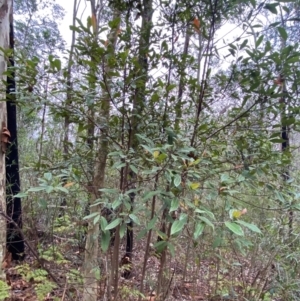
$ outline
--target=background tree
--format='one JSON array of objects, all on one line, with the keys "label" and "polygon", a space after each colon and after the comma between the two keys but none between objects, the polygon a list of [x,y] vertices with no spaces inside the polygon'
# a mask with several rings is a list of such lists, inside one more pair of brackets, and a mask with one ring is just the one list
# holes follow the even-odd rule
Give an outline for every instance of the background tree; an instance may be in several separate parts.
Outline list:
[{"label": "background tree", "polygon": [[[4,260],[6,252],[6,226],[7,220],[5,219],[6,211],[6,194],[5,187],[6,179],[5,156],[5,152],[7,147],[9,135],[7,128],[6,104],[5,99],[5,95],[6,88],[4,84],[6,80],[6,74],[7,64],[5,55],[4,51],[7,51],[9,48],[9,38],[10,22],[9,18],[12,10],[12,1],[0,1],[0,49],[2,50],[0,56],[0,74],[1,78],[0,87],[0,113],[1,135],[0,163],[0,180],[2,184],[0,190],[1,213],[1,217],[0,221],[1,223],[0,242],[0,256],[2,261]],[[4,278],[4,273],[1,267],[1,278]]]}]

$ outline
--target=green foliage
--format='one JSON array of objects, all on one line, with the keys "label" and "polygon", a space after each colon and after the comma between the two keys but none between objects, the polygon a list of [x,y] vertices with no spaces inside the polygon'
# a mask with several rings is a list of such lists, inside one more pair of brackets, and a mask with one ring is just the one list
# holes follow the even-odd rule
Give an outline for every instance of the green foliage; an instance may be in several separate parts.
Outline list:
[{"label": "green foliage", "polygon": [[0,300],[5,300],[10,297],[10,287],[6,282],[1,280],[0,283]]},{"label": "green foliage", "polygon": [[34,286],[37,297],[40,301],[44,300],[49,293],[55,288],[57,287],[56,285],[48,280],[48,274],[45,270],[41,269],[32,269],[28,264],[24,264],[16,267],[16,268],[18,272],[27,282],[34,282],[36,286]]},{"label": "green foliage", "polygon": [[72,269],[69,271],[68,272],[66,276],[69,282],[69,283],[74,284],[78,284],[82,285],[83,283],[83,278],[81,274],[78,270]]},{"label": "green foliage", "polygon": [[61,264],[65,264],[69,262],[69,261],[65,259],[63,255],[59,249],[58,246],[53,246],[45,250],[41,249],[39,250],[40,256],[41,258],[46,260],[47,261],[56,262],[54,263]]},{"label": "green foliage", "polygon": [[36,284],[35,286],[35,290],[37,297],[39,301],[43,301],[54,288],[56,288],[56,285],[49,281],[46,280],[41,283]]}]

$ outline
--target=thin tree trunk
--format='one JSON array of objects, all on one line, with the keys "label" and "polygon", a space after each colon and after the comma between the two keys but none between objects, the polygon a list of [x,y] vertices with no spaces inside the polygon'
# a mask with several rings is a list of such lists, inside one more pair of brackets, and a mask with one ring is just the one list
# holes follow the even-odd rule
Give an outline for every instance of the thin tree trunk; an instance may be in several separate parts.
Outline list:
[{"label": "thin tree trunk", "polygon": [[[1,208],[0,210],[4,213],[6,213],[6,194],[5,190],[6,176],[5,160],[6,140],[8,138],[5,133],[7,129],[6,102],[5,103],[6,95],[6,89],[2,82],[6,82],[6,75],[3,75],[7,68],[6,60],[2,52],[0,50],[0,129],[1,133],[0,158],[0,204]],[[12,10],[12,0],[0,0],[0,49],[9,49],[9,31],[10,27],[9,16]],[[1,215],[0,220],[0,261],[3,262],[5,256],[6,244],[6,221]],[[5,279],[4,271],[1,265],[0,270],[0,277]]]},{"label": "thin tree trunk", "polygon": [[[185,68],[185,63],[189,48],[190,37],[189,28],[186,29],[186,34],[185,39],[184,48],[182,56],[183,60],[182,64],[178,93],[177,102],[175,106],[175,114],[176,112],[175,125],[174,127],[176,132],[180,130],[180,123],[182,116],[182,100],[184,89]],[[199,69],[200,71],[200,66]]]},{"label": "thin tree trunk", "polygon": [[[290,146],[289,131],[289,127],[285,121],[289,114],[287,113],[288,107],[286,97],[287,94],[285,76],[283,71],[281,71],[278,77],[278,82],[281,86],[282,96],[279,101],[281,104],[281,111],[281,137],[283,141],[281,144],[281,149],[283,153],[288,152]],[[288,214],[288,220],[289,218],[288,227],[288,239],[291,239],[293,228],[293,210],[290,210]],[[283,168],[282,176],[285,186],[290,178],[290,168],[288,164]],[[284,29],[286,26],[283,16],[282,10],[280,7],[281,17],[281,24]],[[286,45],[286,40],[282,38],[281,41],[281,50],[285,49]],[[282,66],[282,70],[284,69],[284,66]]]},{"label": "thin tree trunk", "polygon": [[[70,107],[72,103],[72,69],[74,50],[76,34],[75,30],[72,31],[72,36],[69,56],[67,70],[67,86],[65,106],[66,114],[65,112],[64,127],[63,150],[63,156],[66,163],[69,158],[69,141],[70,123],[71,125],[70,119],[70,115],[71,109]],[[73,9],[73,17],[72,24],[75,28],[76,25],[77,7],[77,0],[74,0]],[[67,205],[66,198],[63,198],[60,205],[61,205],[60,211],[59,215],[62,216],[65,214],[65,209],[63,207]],[[68,183],[67,182],[67,178],[66,176],[63,180],[64,184]]]},{"label": "thin tree trunk", "polygon": [[[67,159],[69,154],[69,134],[70,118],[69,114],[70,110],[70,106],[72,102],[72,75],[71,71],[72,71],[73,58],[75,42],[76,34],[75,30],[73,30],[72,35],[70,50],[68,63],[67,72],[67,88],[65,108],[67,112],[66,115],[64,122],[64,158]],[[72,24],[75,28],[76,25],[77,7],[77,0],[74,0],[73,13],[73,19]]]},{"label": "thin tree trunk", "polygon": [[[139,63],[137,68],[136,77],[140,82],[139,87],[135,91],[133,98],[133,111],[129,132],[128,152],[131,149],[137,152],[138,142],[136,135],[138,132],[138,126],[144,110],[146,85],[148,78],[148,64],[147,53],[150,48],[150,41],[152,25],[152,14],[153,16],[152,0],[143,0],[143,8],[141,8],[142,22],[140,33],[139,48]],[[131,219],[127,226],[127,233],[126,252],[122,259],[126,259],[124,262],[132,264],[133,238],[133,223]],[[122,187],[133,190],[136,179],[136,174],[129,170],[128,166],[127,166],[124,178],[125,178],[125,183]],[[136,194],[132,193],[130,194],[131,208],[133,208],[134,199]],[[128,279],[131,274],[129,269],[124,276]]]},{"label": "thin tree trunk", "polygon": [[[100,114],[103,122],[99,139],[99,148],[97,152],[96,160],[93,179],[93,186],[91,191],[92,195],[92,206],[90,208],[90,213],[101,213],[101,208],[100,204],[94,205],[93,204],[100,196],[99,189],[103,188],[105,183],[105,171],[108,152],[108,139],[107,135],[110,113],[110,104],[111,98],[110,91],[111,83],[109,73],[109,68],[104,62],[103,71],[104,80],[106,83],[106,91],[103,91],[103,96],[101,100],[101,109]],[[86,239],[85,255],[83,267],[84,281],[84,286],[83,301],[97,301],[97,295],[98,285],[97,276],[97,269],[99,269],[98,257],[99,249],[99,239],[100,233],[99,226],[99,221],[95,223],[93,219],[91,219],[88,224],[87,241]],[[109,47],[111,47],[110,51],[114,53],[116,44],[118,29],[119,31],[119,26],[111,30],[109,38],[110,43]],[[96,13],[94,7],[93,8],[94,1],[92,1],[92,14],[96,19]],[[119,18],[119,15],[115,13],[113,19]],[[97,36],[97,30],[94,35]]]},{"label": "thin tree trunk", "polygon": [[[7,249],[12,255],[12,259],[17,260],[24,260],[24,250],[25,248],[23,238],[20,232],[22,228],[22,209],[21,198],[13,197],[20,192],[20,180],[19,169],[18,150],[17,127],[17,123],[16,96],[15,94],[16,90],[15,73],[13,69],[7,79],[7,89],[6,93],[7,103],[7,126],[10,133],[10,143],[6,157],[6,193],[7,215],[11,218],[14,223],[8,223],[7,234]],[[12,10],[10,16],[10,49],[12,53],[9,58],[10,67],[14,67],[14,59],[13,55],[14,47],[14,32]]]}]

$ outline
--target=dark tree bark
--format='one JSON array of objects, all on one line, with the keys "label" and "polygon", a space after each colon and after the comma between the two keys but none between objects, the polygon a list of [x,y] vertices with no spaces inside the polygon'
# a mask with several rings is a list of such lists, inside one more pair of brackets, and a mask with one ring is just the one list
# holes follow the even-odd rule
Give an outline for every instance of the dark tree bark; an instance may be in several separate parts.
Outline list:
[{"label": "dark tree bark", "polygon": [[[18,228],[12,223],[8,223],[7,228],[7,250],[11,253],[14,260],[24,260],[24,242],[19,230],[22,228],[22,207],[20,198],[12,197],[20,192],[20,184],[19,167],[18,152],[17,129],[17,120],[15,96],[16,87],[14,70],[10,74],[7,78],[7,126],[11,136],[10,141],[10,145],[6,155],[6,178],[7,184],[6,189],[7,213],[18,226]],[[11,14],[10,19],[10,48],[14,50],[14,36],[13,19]],[[9,59],[9,67],[14,67],[14,60],[12,55]]]}]

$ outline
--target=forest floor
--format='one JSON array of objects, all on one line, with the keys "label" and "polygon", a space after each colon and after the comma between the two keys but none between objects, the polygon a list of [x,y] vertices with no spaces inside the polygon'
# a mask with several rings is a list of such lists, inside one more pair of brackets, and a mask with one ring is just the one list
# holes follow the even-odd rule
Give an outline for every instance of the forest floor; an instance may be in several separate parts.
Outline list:
[{"label": "forest floor", "polygon": [[[240,301],[251,300],[284,301],[280,298],[274,298],[267,293],[270,280],[265,273],[264,278],[255,273],[246,260],[236,259],[243,267],[223,264],[217,256],[206,257],[198,265],[191,261],[185,261],[186,256],[178,256],[174,259],[169,255],[164,270],[166,282],[163,287],[165,294],[164,301],[186,301],[190,300],[197,301],[210,301],[233,300]],[[29,253],[22,264],[13,263],[8,257],[4,263],[7,283],[9,287],[9,297],[4,300],[9,301],[54,301],[81,300],[82,284],[80,277],[80,266],[82,262],[83,253],[69,244],[64,240],[57,238],[54,244],[64,250],[64,260],[59,263],[41,258],[38,260]],[[143,249],[143,240],[136,242],[134,250],[134,262],[132,276],[129,280],[120,277],[118,300],[126,300],[133,301],[138,300],[142,267],[144,258]],[[145,280],[145,301],[154,301],[158,300],[154,292],[161,263],[159,258],[152,255],[148,259],[147,270]],[[100,281],[99,301],[105,290],[105,281]],[[250,295],[252,293],[257,297],[252,299]],[[191,258],[195,258],[194,249]],[[260,289],[260,296],[257,294]],[[254,278],[259,276],[259,280]]]}]

